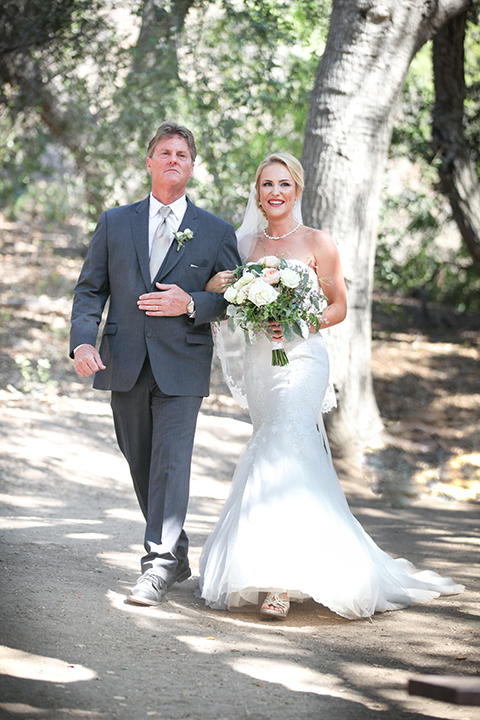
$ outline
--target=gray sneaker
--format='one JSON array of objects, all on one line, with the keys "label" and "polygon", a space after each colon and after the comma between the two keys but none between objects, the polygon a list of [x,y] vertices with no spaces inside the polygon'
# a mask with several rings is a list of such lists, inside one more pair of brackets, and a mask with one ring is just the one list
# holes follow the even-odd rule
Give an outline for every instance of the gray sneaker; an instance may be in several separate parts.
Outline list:
[{"label": "gray sneaker", "polygon": [[166,581],[151,570],[147,570],[137,581],[128,599],[134,603],[150,606],[160,605],[165,600],[167,587]]}]

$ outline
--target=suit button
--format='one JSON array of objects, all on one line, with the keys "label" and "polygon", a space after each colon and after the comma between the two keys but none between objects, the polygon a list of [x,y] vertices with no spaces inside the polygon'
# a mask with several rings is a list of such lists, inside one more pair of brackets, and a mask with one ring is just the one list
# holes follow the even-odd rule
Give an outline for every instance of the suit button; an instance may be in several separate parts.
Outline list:
[{"label": "suit button", "polygon": [[147,337],[149,338],[153,336],[153,333],[150,331],[149,330],[146,334]]}]

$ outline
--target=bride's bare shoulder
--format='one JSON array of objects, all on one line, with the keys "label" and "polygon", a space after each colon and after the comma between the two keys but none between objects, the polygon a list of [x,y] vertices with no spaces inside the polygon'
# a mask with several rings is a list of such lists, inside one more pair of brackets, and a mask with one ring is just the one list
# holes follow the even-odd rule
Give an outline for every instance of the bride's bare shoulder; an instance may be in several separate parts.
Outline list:
[{"label": "bride's bare shoulder", "polygon": [[324,252],[330,249],[336,248],[335,242],[331,236],[325,231],[305,226],[305,240],[310,244],[316,248]]},{"label": "bride's bare shoulder", "polygon": [[330,235],[325,231],[307,226],[304,226],[304,234],[316,239],[332,239]]}]

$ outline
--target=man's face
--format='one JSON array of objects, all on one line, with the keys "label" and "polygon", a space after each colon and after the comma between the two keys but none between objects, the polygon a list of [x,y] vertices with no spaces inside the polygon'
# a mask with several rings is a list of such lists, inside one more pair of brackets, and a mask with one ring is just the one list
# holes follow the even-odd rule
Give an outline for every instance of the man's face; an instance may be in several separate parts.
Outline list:
[{"label": "man's face", "polygon": [[192,176],[194,166],[188,145],[185,139],[177,135],[173,135],[163,139],[156,145],[152,157],[146,159],[147,169],[152,176],[152,189],[154,196],[174,192],[179,197],[184,194],[188,180]]}]

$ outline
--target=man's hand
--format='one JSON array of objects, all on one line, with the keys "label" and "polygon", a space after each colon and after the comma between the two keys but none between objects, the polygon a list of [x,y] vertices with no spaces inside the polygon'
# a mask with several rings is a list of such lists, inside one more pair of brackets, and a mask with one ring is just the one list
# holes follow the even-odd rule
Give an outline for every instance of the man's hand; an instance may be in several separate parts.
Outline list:
[{"label": "man's hand", "polygon": [[176,285],[156,283],[157,288],[159,288],[160,292],[154,292],[141,295],[137,303],[140,310],[144,310],[148,316],[178,316],[187,313],[187,306],[190,301],[190,295]]},{"label": "man's hand", "polygon": [[74,367],[77,373],[81,377],[87,377],[100,370],[106,369],[97,350],[92,345],[86,344],[77,348],[74,355]]}]

